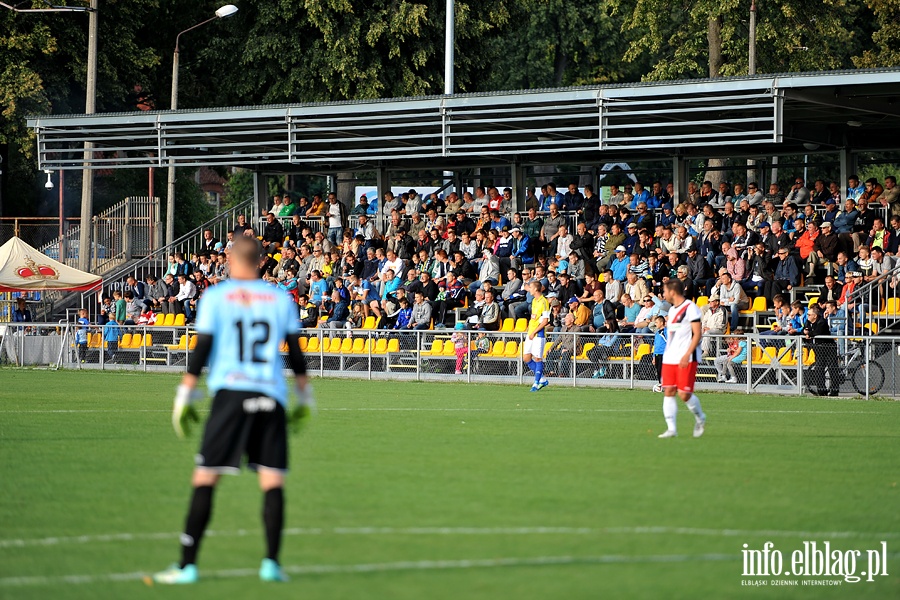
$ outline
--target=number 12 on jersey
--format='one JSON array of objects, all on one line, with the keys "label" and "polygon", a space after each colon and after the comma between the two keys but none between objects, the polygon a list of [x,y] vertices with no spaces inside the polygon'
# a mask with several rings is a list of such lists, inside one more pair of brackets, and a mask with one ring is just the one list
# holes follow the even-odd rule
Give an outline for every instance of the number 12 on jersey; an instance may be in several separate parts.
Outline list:
[{"label": "number 12 on jersey", "polygon": [[254,363],[267,363],[266,357],[262,354],[262,349],[269,340],[270,334],[270,326],[268,322],[260,320],[254,321],[247,328],[243,320],[238,320],[235,324],[237,329],[239,350],[238,348],[240,362],[245,362],[245,345],[249,342],[250,346],[249,351],[250,360]]}]

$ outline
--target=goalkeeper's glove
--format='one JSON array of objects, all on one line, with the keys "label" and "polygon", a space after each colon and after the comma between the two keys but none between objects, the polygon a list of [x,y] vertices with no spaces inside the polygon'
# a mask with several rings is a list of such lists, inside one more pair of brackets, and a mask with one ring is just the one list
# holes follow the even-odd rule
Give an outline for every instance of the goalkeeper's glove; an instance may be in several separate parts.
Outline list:
[{"label": "goalkeeper's glove", "polygon": [[292,433],[297,433],[315,410],[315,403],[313,395],[313,389],[311,384],[307,384],[304,388],[297,387],[297,400],[288,412],[288,424]]},{"label": "goalkeeper's glove", "polygon": [[193,389],[183,384],[178,386],[174,402],[172,418],[172,423],[177,437],[182,438],[189,435],[193,423],[199,423],[199,417],[195,409],[192,405],[196,396]]}]

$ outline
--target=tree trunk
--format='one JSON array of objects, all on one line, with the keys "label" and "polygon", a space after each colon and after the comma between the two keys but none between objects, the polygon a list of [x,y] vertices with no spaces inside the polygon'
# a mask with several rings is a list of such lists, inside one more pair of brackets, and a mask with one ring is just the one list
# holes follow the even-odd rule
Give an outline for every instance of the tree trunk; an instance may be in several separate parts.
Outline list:
[{"label": "tree trunk", "polygon": [[[708,21],[708,44],[709,66],[709,78],[718,78],[723,61],[722,52],[722,39],[721,35],[722,21],[721,15],[711,15]],[[717,190],[720,183],[725,180],[725,175],[723,171],[715,170],[708,170],[705,175],[705,179],[711,182],[714,190]],[[725,165],[724,159],[712,158],[707,161],[707,167],[721,167]]]},{"label": "tree trunk", "polygon": [[563,77],[569,60],[563,51],[561,41],[557,45],[554,60],[554,86],[558,87],[562,85]]},{"label": "tree trunk", "polygon": [[722,21],[721,15],[714,15],[709,17],[708,26],[708,43],[709,65],[709,78],[718,78],[723,63],[722,50],[722,39],[721,35]]}]

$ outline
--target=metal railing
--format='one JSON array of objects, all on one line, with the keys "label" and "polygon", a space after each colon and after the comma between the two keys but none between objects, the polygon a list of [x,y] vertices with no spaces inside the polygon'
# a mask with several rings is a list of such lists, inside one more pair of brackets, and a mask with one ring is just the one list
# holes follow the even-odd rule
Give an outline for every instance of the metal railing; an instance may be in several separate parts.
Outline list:
[{"label": "metal railing", "polygon": [[843,307],[846,314],[844,330],[845,335],[864,333],[877,334],[900,323],[900,263],[890,270],[879,274],[850,293]]},{"label": "metal railing", "polygon": [[253,198],[248,199],[228,209],[209,221],[180,237],[171,244],[163,247],[104,275],[101,291],[85,292],[81,294],[80,306],[88,309],[91,318],[95,319],[100,297],[114,289],[124,290],[127,286],[123,283],[129,275],[141,281],[149,272],[161,277],[168,265],[168,256],[175,253],[181,253],[187,258],[199,249],[204,229],[212,229],[214,237],[224,242],[228,231],[234,228],[239,215],[248,216],[247,212],[252,209]]},{"label": "metal railing", "polygon": [[[800,335],[704,336],[704,355],[697,370],[697,389],[705,391],[794,395],[808,394],[900,398],[900,337],[837,337],[808,340]],[[311,375],[372,380],[419,380],[530,385],[534,376],[521,359],[525,333],[439,330],[409,331],[349,328],[304,329],[301,343]],[[193,328],[150,326],[81,327],[73,324],[31,324],[0,327],[0,363],[19,366],[37,365],[79,369],[154,370],[184,371],[196,338]],[[649,389],[659,382],[651,334],[549,333],[544,353],[544,372],[553,386]]]}]

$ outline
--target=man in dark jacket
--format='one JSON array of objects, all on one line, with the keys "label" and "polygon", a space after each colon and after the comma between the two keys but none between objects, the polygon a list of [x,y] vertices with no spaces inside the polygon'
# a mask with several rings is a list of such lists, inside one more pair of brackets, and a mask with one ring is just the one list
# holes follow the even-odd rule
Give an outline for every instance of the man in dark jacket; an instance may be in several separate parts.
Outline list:
[{"label": "man in dark jacket", "polygon": [[692,246],[687,252],[688,258],[686,262],[688,269],[688,277],[693,283],[694,289],[700,294],[707,290],[711,272],[709,264],[701,254],[696,246]]},{"label": "man in dark jacket", "polygon": [[[830,328],[819,307],[815,306],[809,309],[808,320],[803,330],[804,339],[811,344],[815,356],[815,361],[808,375],[809,379],[807,385],[811,392],[820,396],[838,396],[839,388],[841,381],[838,365],[837,345],[835,339],[824,339],[831,335]],[[828,372],[828,377],[826,383],[826,372]]]},{"label": "man in dark jacket", "polygon": [[454,258],[452,262],[452,267],[451,272],[465,285],[467,285],[473,281],[477,275],[473,265],[465,257],[462,251],[457,250],[454,254]]},{"label": "man in dark jacket", "polygon": [[266,216],[266,224],[263,233],[263,237],[262,244],[267,254],[274,254],[283,242],[285,237],[284,229],[281,223],[271,211]]},{"label": "man in dark jacket", "polygon": [[595,245],[594,237],[587,229],[585,222],[579,222],[576,227],[576,233],[570,246],[572,251],[576,253],[580,259],[584,262],[586,273],[592,273],[595,271],[594,267],[593,252]]},{"label": "man in dark jacket", "polygon": [[774,273],[774,279],[764,286],[763,294],[771,302],[776,294],[788,294],[791,289],[799,284],[799,271],[795,260],[790,255],[788,248],[780,248],[777,254],[777,261]]}]

